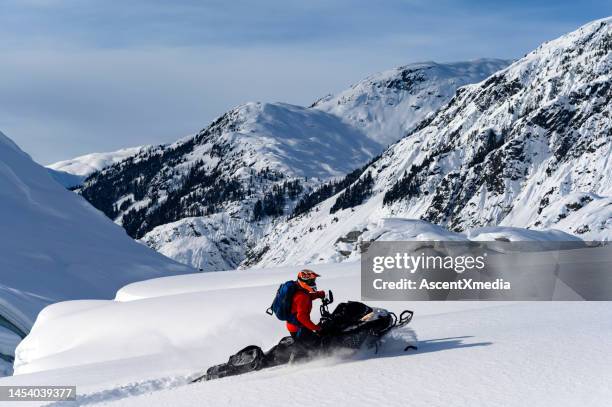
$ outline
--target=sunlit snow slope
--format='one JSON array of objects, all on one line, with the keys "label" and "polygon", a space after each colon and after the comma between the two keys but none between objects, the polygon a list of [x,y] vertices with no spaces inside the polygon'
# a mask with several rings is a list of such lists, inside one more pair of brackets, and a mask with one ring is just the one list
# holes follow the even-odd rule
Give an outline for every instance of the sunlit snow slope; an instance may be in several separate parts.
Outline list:
[{"label": "sunlit snow slope", "polygon": [[151,146],[141,146],[137,147],[125,148],[112,152],[92,153],[61,161],[48,165],[47,168],[85,178],[93,173],[125,159],[152,148]]},{"label": "sunlit snow slope", "polygon": [[371,75],[338,94],[325,97],[316,102],[312,107],[338,116],[379,143],[386,145],[394,143],[416,127],[426,117],[450,101],[458,88],[465,85],[479,82],[496,72],[508,66],[511,61],[498,59],[482,59],[470,61],[447,63],[423,62],[406,65]]},{"label": "sunlit snow slope", "polygon": [[[297,267],[223,273],[206,273],[156,279],[130,285],[120,290],[115,301],[77,301],[52,305],[41,313],[31,334],[18,348],[16,368],[18,375],[0,380],[0,385],[19,384],[77,384],[80,405],[102,403],[130,406],[248,406],[252,405],[287,406],[287,394],[307,383],[318,404],[324,406],[490,406],[576,406],[603,407],[608,405],[612,390],[608,384],[612,363],[612,326],[603,322],[612,319],[612,309],[604,302],[540,303],[484,303],[466,302],[372,303],[397,311],[408,308],[417,312],[410,329],[402,329],[384,342],[378,355],[371,350],[266,370],[236,377],[189,385],[189,378],[211,365],[225,361],[229,355],[251,343],[268,348],[285,334],[283,323],[265,313],[279,282],[294,278]],[[319,287],[334,290],[336,302],[359,298],[360,279],[358,262],[314,267],[321,275]],[[405,343],[414,341],[414,331],[418,337],[418,351],[404,352]]]},{"label": "sunlit snow slope", "polygon": [[130,282],[161,276],[188,272],[194,270],[166,258],[129,238],[125,232],[79,196],[66,190],[51,178],[45,168],[37,164],[7,137],[0,133],[0,224],[2,229],[0,235],[0,354],[10,359],[18,338],[29,331],[39,311],[48,304],[63,300],[81,298],[111,298],[118,288]]}]

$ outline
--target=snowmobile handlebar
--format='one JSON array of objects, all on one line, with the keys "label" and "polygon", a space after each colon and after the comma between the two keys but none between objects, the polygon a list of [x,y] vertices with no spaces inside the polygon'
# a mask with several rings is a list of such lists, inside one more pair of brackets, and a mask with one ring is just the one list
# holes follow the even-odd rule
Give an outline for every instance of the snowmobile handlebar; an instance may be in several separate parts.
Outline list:
[{"label": "snowmobile handlebar", "polygon": [[333,292],[329,289],[326,296],[322,298],[322,303],[320,307],[320,312],[322,319],[322,320],[329,319],[331,314],[330,313],[328,309],[329,304],[333,303]]},{"label": "snowmobile handlebar", "polygon": [[332,303],[333,303],[334,297],[333,298],[333,293],[330,289],[327,294],[322,300],[323,304],[327,306],[328,305]]}]

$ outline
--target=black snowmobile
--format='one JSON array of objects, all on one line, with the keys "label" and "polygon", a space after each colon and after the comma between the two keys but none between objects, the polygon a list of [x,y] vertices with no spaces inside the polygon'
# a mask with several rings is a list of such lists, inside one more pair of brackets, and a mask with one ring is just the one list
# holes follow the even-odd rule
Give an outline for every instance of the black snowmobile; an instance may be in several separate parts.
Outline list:
[{"label": "black snowmobile", "polygon": [[[191,381],[196,382],[231,376],[289,363],[293,361],[328,354],[338,349],[351,349],[355,350],[365,347],[370,348],[375,347],[377,352],[379,343],[382,337],[395,328],[407,325],[413,317],[413,311],[404,310],[398,317],[395,313],[379,308],[374,308],[360,302],[349,301],[339,304],[333,312],[329,312],[328,307],[333,301],[333,294],[330,290],[328,298],[324,298],[320,308],[321,318],[320,345],[315,349],[304,349],[290,336],[282,338],[279,343],[266,352],[259,347],[254,345],[248,346],[231,356],[228,362],[210,367],[205,374]],[[405,349],[417,349],[411,345]]]}]

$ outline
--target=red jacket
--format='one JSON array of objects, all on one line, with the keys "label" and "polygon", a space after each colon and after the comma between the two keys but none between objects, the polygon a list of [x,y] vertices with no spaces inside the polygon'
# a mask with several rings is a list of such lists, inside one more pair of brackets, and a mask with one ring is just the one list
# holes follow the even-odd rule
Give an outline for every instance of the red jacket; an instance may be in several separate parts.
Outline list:
[{"label": "red jacket", "polygon": [[[297,289],[292,300],[291,313],[295,315],[300,324],[307,329],[314,331],[320,330],[320,327],[312,322],[310,318],[310,313],[312,309],[312,303],[315,298],[325,298],[325,291],[308,292],[303,289]],[[287,322],[286,325],[289,332],[296,332],[299,330],[300,326]]]}]

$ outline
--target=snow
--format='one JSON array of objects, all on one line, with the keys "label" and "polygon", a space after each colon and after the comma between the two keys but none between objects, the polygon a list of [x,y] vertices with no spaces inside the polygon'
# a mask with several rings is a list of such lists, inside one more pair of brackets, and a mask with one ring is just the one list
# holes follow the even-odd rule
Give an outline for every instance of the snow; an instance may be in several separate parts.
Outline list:
[{"label": "snow", "polygon": [[80,186],[86,177],[85,176],[75,175],[67,172],[55,170],[50,168],[46,168],[51,177],[57,182],[63,186],[67,188],[72,188]]},{"label": "snow", "polygon": [[[371,76],[338,95],[320,100],[309,108],[285,103],[248,102],[231,109],[198,133],[171,144],[138,152],[132,159],[110,168],[105,161],[101,172],[89,178],[79,192],[84,195],[100,186],[121,185],[128,192],[147,168],[155,169],[146,196],[135,202],[126,202],[134,194],[113,197],[114,206],[122,209],[113,215],[113,220],[122,226],[124,216],[133,210],[153,210],[157,204],[167,198],[178,198],[185,175],[196,165],[226,180],[237,181],[250,195],[238,203],[225,201],[216,203],[213,215],[194,217],[197,211],[181,210],[174,221],[143,231],[141,241],[163,254],[198,269],[213,271],[233,269],[246,259],[249,252],[279,218],[270,215],[258,222],[251,221],[255,203],[286,181],[297,182],[308,190],[331,178],[340,177],[362,166],[383,150],[386,145],[401,138],[421,120],[448,101],[459,86],[478,81],[509,64],[509,60],[482,60],[445,64],[429,62],[405,66]],[[57,169],[65,171],[91,164],[96,154],[53,165]],[[256,173],[266,169],[282,174],[286,178],[279,181],[259,180]],[[287,201],[285,214],[289,214],[299,197]],[[74,180],[65,180],[64,174],[54,174],[64,185],[73,184]],[[137,222],[141,225],[146,224],[147,220]],[[230,248],[224,241],[233,242]]]},{"label": "snow", "polygon": [[[0,237],[0,318],[6,319],[11,327],[6,327],[17,334],[28,333],[39,311],[47,305],[58,301],[81,298],[111,298],[119,287],[133,281],[179,273],[192,272],[193,269],[170,260],[134,241],[120,228],[76,194],[68,191],[53,180],[45,169],[34,162],[7,137],[0,133],[0,223],[2,230]],[[11,357],[15,339],[6,336],[6,331],[0,323],[0,353]]]},{"label": "snow", "polygon": [[546,227],[555,227],[568,232],[578,234],[583,240],[612,240],[612,234],[608,233],[602,233],[599,231],[608,231],[612,230],[612,197],[588,193],[573,192],[554,201],[542,212],[546,219],[541,223]]},{"label": "snow", "polygon": [[[249,344],[269,347],[285,334],[283,323],[264,313],[279,283],[294,277],[298,267],[197,274],[168,277],[130,284],[119,291],[115,301],[71,301],[48,306],[40,315],[31,333],[17,350],[16,376],[0,379],[0,385],[76,384],[80,405],[98,404],[128,406],[254,405],[287,406],[288,390],[305,382],[320,405],[403,406],[407,403],[416,406],[446,405],[452,406],[496,405],[511,406],[607,406],[612,390],[608,384],[612,362],[611,326],[602,322],[612,318],[612,309],[604,302],[558,302],[552,303],[512,302],[391,302],[370,304],[398,311],[408,308],[417,312],[412,323],[384,341],[379,355],[367,350],[356,354],[342,353],[331,357],[198,384],[187,384],[189,379],[209,366],[226,360],[229,355]],[[333,290],[337,302],[360,297],[359,263],[312,266],[321,275],[319,287]],[[414,340],[417,333],[419,350],[406,352],[402,350],[406,343]]]},{"label": "snow", "polygon": [[[579,29],[547,43],[482,81],[459,88],[451,101],[429,116],[413,131],[391,146],[365,170],[373,179],[372,194],[356,207],[329,213],[337,195],[321,203],[304,215],[278,222],[252,251],[263,254],[256,264],[261,267],[286,264],[291,261],[310,262],[350,261],[358,256],[358,242],[342,242],[350,232],[361,233],[385,218],[423,219],[463,235],[477,229],[481,239],[573,239],[608,241],[612,239],[612,147],[609,85],[612,72],[612,54],[609,49],[612,17],[587,24]],[[404,196],[385,204],[384,197],[413,167],[415,171],[411,179],[416,192],[409,194],[404,186]],[[326,98],[319,104],[333,110],[350,107],[353,99],[347,96],[346,102],[341,96],[333,104]],[[407,224],[405,231],[394,229],[395,238],[415,237]],[[507,229],[480,229],[500,226]],[[355,86],[355,93],[366,84]]]},{"label": "snow", "polygon": [[510,61],[498,59],[479,59],[471,61],[448,63],[424,62],[406,65],[372,75],[336,95],[326,97],[314,103],[314,108],[333,114],[360,130],[379,143],[386,145],[394,143],[415,128],[424,118],[444,105],[453,97],[458,87],[479,82],[494,73],[509,65]]},{"label": "snow", "polygon": [[[606,302],[371,302],[397,312],[407,308],[417,311],[414,322],[386,338],[378,355],[367,349],[356,353],[340,352],[330,357],[211,382],[188,385],[190,378],[250,343],[269,348],[286,334],[283,323],[265,314],[279,283],[293,278],[303,263],[321,273],[320,288],[334,291],[337,302],[360,298],[359,244],[364,241],[424,240],[553,242],[586,239],[610,240],[612,227],[612,180],[609,169],[611,150],[608,94],[601,93],[610,79],[610,51],[595,46],[610,38],[610,18],[595,22],[545,45],[480,83],[457,87],[482,80],[507,65],[507,61],[487,60],[449,64],[424,63],[406,66],[371,76],[343,93],[322,99],[309,108],[280,103],[249,103],[236,107],[200,133],[168,146],[142,147],[79,157],[43,169],[0,132],[0,266],[0,374],[16,373],[0,380],[0,385],[78,385],[79,403],[139,406],[244,405],[287,406],[307,382],[307,396],[320,405],[457,406],[491,405],[516,406],[607,406],[612,395],[612,342],[611,309]],[[248,215],[256,194],[248,201],[224,202],[219,214],[186,218],[150,230],[141,242],[180,261],[214,271],[238,267],[249,249],[266,250],[256,266],[286,265],[282,267],[188,274],[190,270],[135,242],[80,197],[65,190],[54,179],[67,186],[132,156],[142,160],[181,146],[157,178],[160,202],[168,197],[194,162],[243,181],[253,176],[251,170],[271,168],[293,179],[310,178],[310,184],[349,172],[410,131],[369,167],[375,180],[373,195],[361,205],[329,215],[336,196],[318,205],[315,211],[294,218],[253,222]],[[411,166],[430,158],[417,175],[422,195],[384,206],[383,195]],[[486,174],[500,166],[478,166],[495,156],[491,152],[478,163],[483,139],[492,132],[502,140],[503,172]],[[462,178],[457,190],[442,194],[448,174]],[[580,120],[562,120],[565,105],[580,113]],[[146,197],[127,208],[149,207],[152,198]],[[501,185],[475,184],[485,174]],[[418,341],[419,350],[404,352],[405,344]],[[118,197],[118,203],[131,202],[135,193]],[[571,146],[563,145],[566,137],[575,137]]]},{"label": "snow", "polygon": [[47,168],[61,172],[70,174],[81,177],[83,180],[93,173],[125,159],[136,155],[153,147],[150,146],[140,146],[136,147],[125,148],[112,152],[92,153],[61,161],[47,165]]},{"label": "snow", "polygon": [[[193,199],[192,193],[210,192],[210,185],[195,185],[188,190],[182,188],[190,171],[196,168],[213,176],[216,181],[225,181],[239,186],[241,197],[225,196],[211,206],[208,197],[186,209],[181,207],[173,221],[160,225],[151,220],[153,227],[135,235],[145,244],[163,254],[190,266],[207,271],[235,269],[246,257],[247,252],[270,226],[274,219],[270,215],[253,222],[253,206],[287,183],[298,183],[303,190],[308,190],[324,180],[340,176],[365,163],[385,148],[331,113],[283,103],[260,103],[252,102],[241,105],[227,112],[197,134],[168,145],[145,151],[112,167],[108,167],[87,179],[79,192],[95,204],[107,203],[110,198],[97,196],[100,187],[126,191],[111,198],[115,208],[121,208],[112,217],[117,224],[123,225],[125,216],[137,210],[153,212],[165,199],[182,198]],[[149,175],[146,194],[134,194],[133,184],[142,181],[146,171]],[[286,198],[285,209],[289,214],[298,197]],[[148,219],[143,215],[144,221],[138,219],[139,226],[146,225]],[[211,213],[197,218],[193,215]]]},{"label": "snow", "polygon": [[234,269],[240,264],[248,247],[248,240],[254,240],[260,232],[255,225],[243,218],[230,216],[224,213],[200,217],[191,217],[156,227],[140,240],[149,247],[164,255],[184,264],[188,264],[206,271],[217,271]]},{"label": "snow", "polygon": [[559,242],[582,241],[582,239],[559,230],[534,230],[512,227],[483,227],[481,228],[471,229],[465,232],[467,236],[470,240],[477,241],[490,241],[497,240],[515,242],[521,241],[524,242],[535,242],[539,241],[548,242]]},{"label": "snow", "polygon": [[[507,66],[510,61],[495,59],[481,59],[472,61],[442,64],[431,62],[411,64],[372,75],[337,95],[324,98],[314,104],[315,110],[285,103],[266,103],[250,102],[236,107],[239,135],[261,151],[267,165],[284,164],[291,170],[296,170],[300,176],[325,177],[341,175],[354,169],[386,145],[402,137],[423,118],[440,107],[452,97],[456,89],[465,84],[478,82],[493,73]],[[85,178],[93,173],[125,159],[152,149],[152,146],[138,146],[110,152],[88,154],[48,165],[54,175],[67,180],[61,184],[72,184],[75,179],[68,179],[63,173]],[[398,89],[389,84],[402,80],[402,74],[418,81],[409,89]],[[251,163],[259,167],[263,164],[257,157]],[[181,138],[177,143],[182,143],[194,136]],[[363,134],[370,139],[363,140]]]},{"label": "snow", "polygon": [[368,241],[491,241],[495,240],[516,241],[578,241],[583,240],[573,235],[556,229],[535,230],[508,226],[492,226],[468,229],[460,233],[451,231],[443,227],[423,220],[399,217],[384,216],[378,208],[380,195],[351,210],[341,211],[329,216],[329,207],[334,203],[334,197],[319,205],[319,210],[277,225],[273,231],[260,241],[258,248],[268,247],[255,267],[270,267],[274,265],[287,265],[295,263],[314,264],[359,260],[361,252],[361,243]]},{"label": "snow", "polygon": [[334,115],[317,110],[284,103],[264,103],[250,102],[237,107],[230,112],[232,123],[220,136],[215,138],[215,142],[231,144],[240,153],[239,157],[244,166],[260,170],[268,167],[296,177],[314,177],[323,179],[343,175],[364,163],[383,149],[383,145],[366,137],[363,133],[342,121]]},{"label": "snow", "polygon": [[451,232],[440,226],[419,220],[398,218],[381,218],[378,222],[368,225],[368,229],[361,237],[363,241],[372,241],[376,240],[381,241],[458,241],[467,240],[464,236],[458,233]]},{"label": "snow", "polygon": [[[185,153],[184,158],[179,164],[167,163],[180,168],[186,168],[201,160],[205,166],[211,169],[218,166],[232,176],[249,176],[249,169],[262,170],[267,169],[279,171],[290,177],[327,178],[342,175],[367,161],[382,150],[383,146],[333,115],[321,111],[285,103],[248,102],[234,108],[224,114],[199,133],[162,147],[162,151],[179,147],[195,141],[195,147]],[[222,155],[213,150],[213,146],[222,149]]]}]

